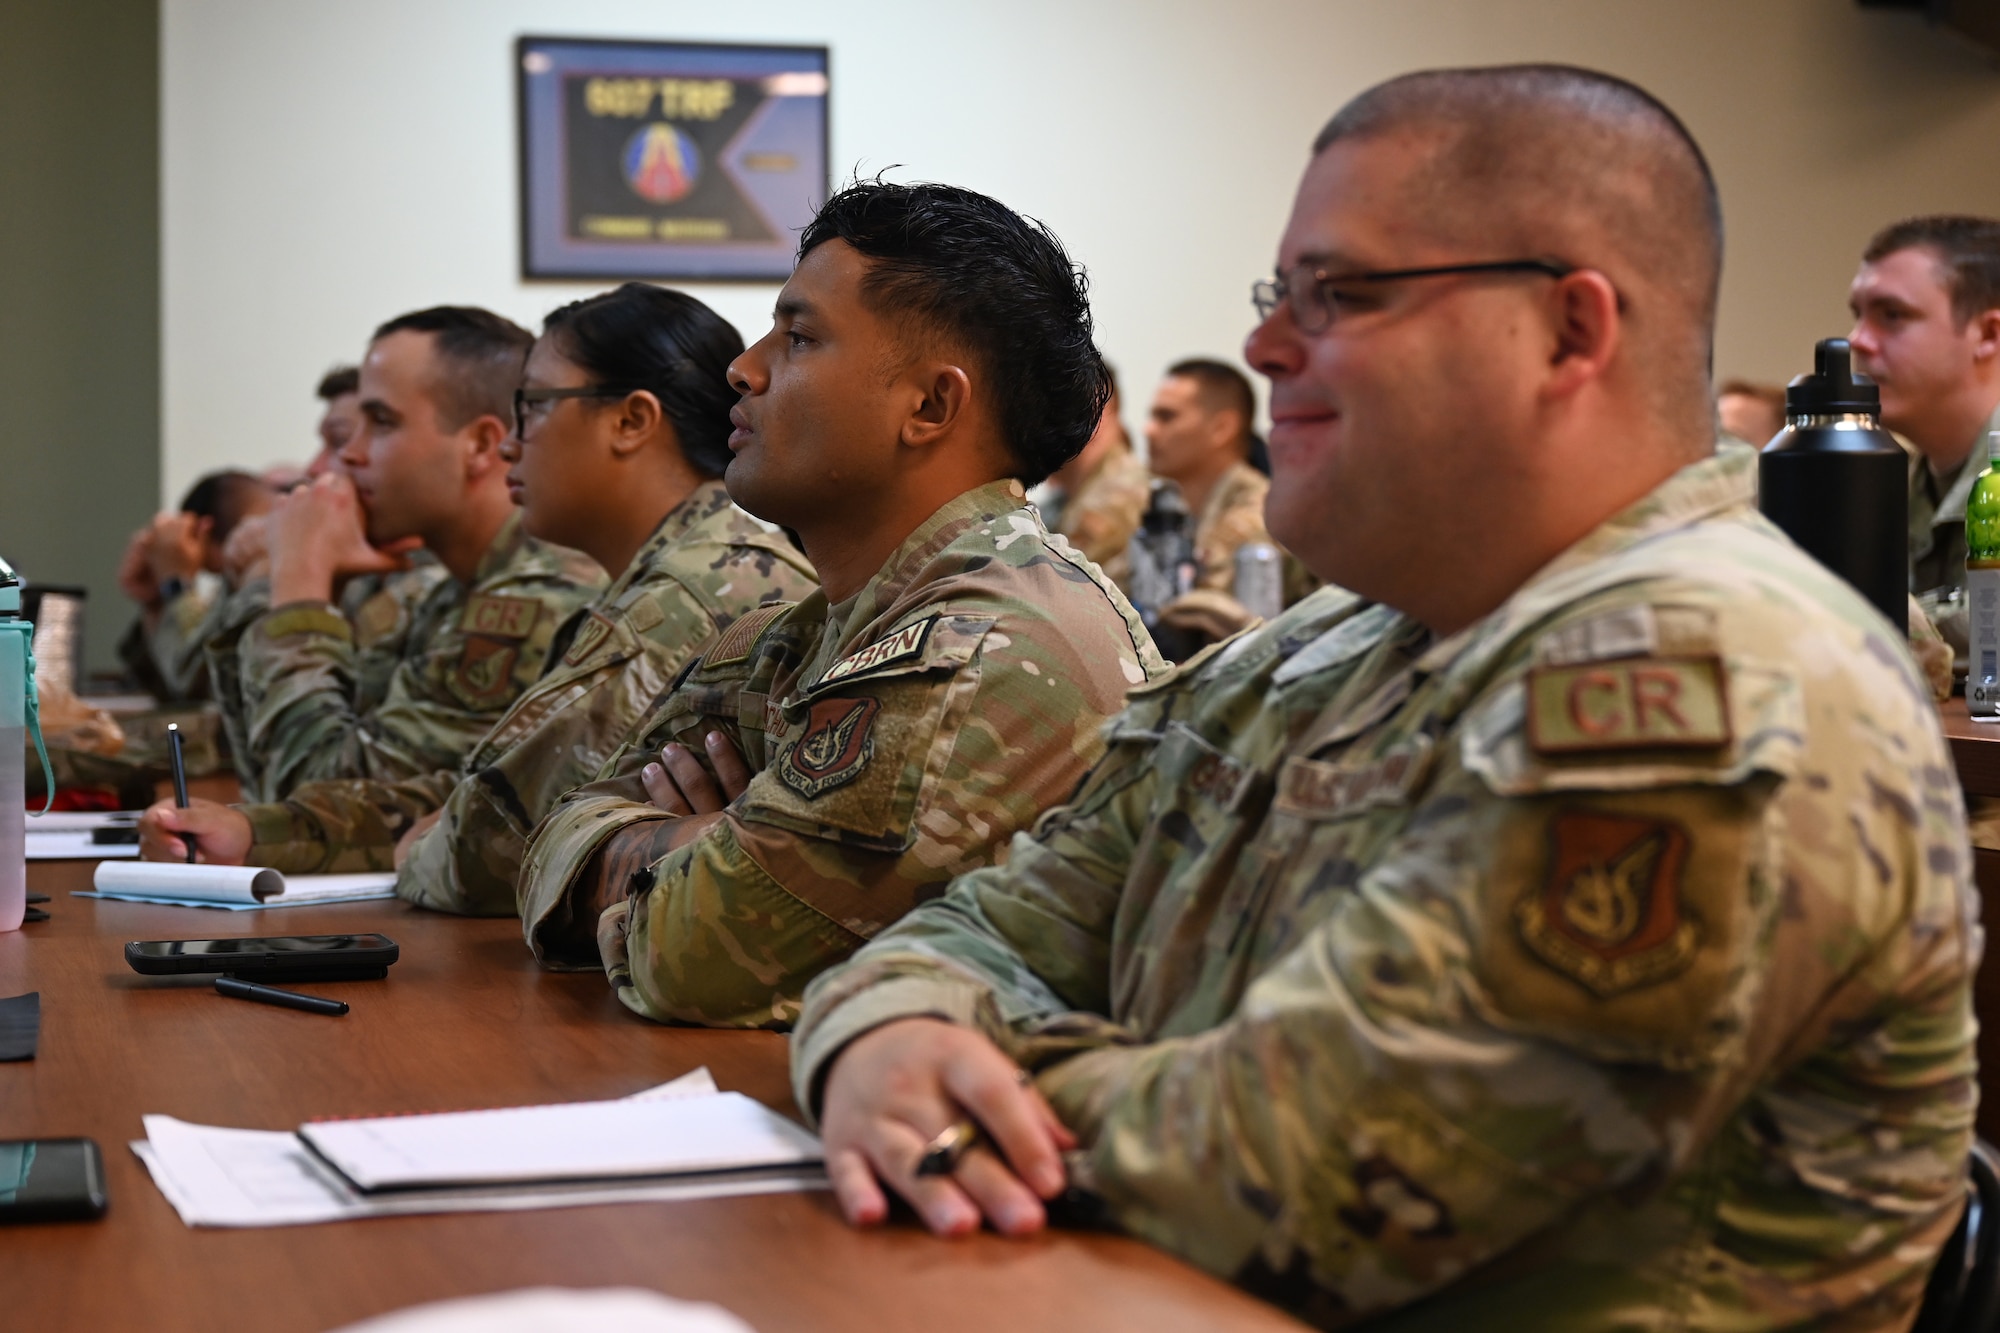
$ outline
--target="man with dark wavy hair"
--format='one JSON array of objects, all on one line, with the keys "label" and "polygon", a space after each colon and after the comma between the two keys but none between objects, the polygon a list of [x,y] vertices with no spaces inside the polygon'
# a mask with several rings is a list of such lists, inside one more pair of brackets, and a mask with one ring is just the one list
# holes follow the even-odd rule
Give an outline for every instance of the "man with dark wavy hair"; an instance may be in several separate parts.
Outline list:
[{"label": "man with dark wavy hair", "polygon": [[961,188],[868,181],[835,194],[802,235],[798,267],[777,298],[774,328],[729,367],[738,395],[725,486],[747,511],[792,530],[821,574],[821,593],[739,619],[712,642],[605,777],[570,795],[534,833],[519,886],[526,937],[548,964],[605,967],[624,1004],[653,1019],[725,1026],[788,1027],[806,983],[965,870],[991,863],[1009,837],[1066,795],[1103,749],[1098,727],[1162,662],[1129,604],[1088,559],[1048,536],[1024,491],[1076,453],[1092,433],[1109,393],[1080,274],[1053,235],[989,198]]}]

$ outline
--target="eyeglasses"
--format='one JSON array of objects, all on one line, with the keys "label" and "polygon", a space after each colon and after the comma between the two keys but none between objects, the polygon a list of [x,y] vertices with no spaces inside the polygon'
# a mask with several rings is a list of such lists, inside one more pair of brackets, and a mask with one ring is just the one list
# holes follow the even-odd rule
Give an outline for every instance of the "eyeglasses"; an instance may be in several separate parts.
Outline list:
[{"label": "eyeglasses", "polygon": [[513,397],[513,410],[516,436],[524,438],[531,421],[538,424],[548,413],[550,404],[556,400],[623,397],[638,390],[608,386],[585,386],[568,388],[516,388]]},{"label": "eyeglasses", "polygon": [[1517,259],[1404,269],[1332,273],[1301,264],[1288,276],[1282,274],[1252,284],[1251,299],[1261,321],[1268,320],[1282,302],[1287,305],[1298,330],[1309,335],[1326,331],[1343,312],[1341,306],[1356,304],[1353,298],[1342,294],[1339,288],[1449,275],[1517,273],[1534,273],[1560,279],[1578,271],[1576,266],[1540,259]]}]

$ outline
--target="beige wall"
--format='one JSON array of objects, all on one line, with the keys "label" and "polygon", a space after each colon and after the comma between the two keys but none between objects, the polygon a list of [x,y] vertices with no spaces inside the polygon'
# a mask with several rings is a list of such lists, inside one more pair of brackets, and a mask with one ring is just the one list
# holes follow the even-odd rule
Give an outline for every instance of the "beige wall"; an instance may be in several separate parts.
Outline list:
[{"label": "beige wall", "polygon": [[[375,321],[440,300],[484,303],[526,322],[590,288],[519,281],[511,40],[520,33],[828,43],[833,49],[835,174],[902,164],[901,179],[943,179],[980,188],[1048,221],[1090,269],[1103,344],[1141,400],[1163,366],[1184,354],[1236,352],[1250,321],[1246,287],[1265,272],[1312,134],[1339,102],[1380,77],[1432,64],[1554,59],[1598,66],[1646,84],[1683,115],[1715,161],[1730,231],[1717,371],[1781,380],[1807,366],[1815,338],[1845,331],[1844,292],[1859,246],[1880,223],[1915,211],[2000,209],[2000,71],[1907,15],[1860,11],[1850,0],[1026,0],[977,6],[926,2],[701,4],[638,0],[163,0],[164,494],[214,465],[301,457],[309,442],[312,382],[329,363],[354,357]],[[772,287],[692,285],[753,339],[767,326]]]}]

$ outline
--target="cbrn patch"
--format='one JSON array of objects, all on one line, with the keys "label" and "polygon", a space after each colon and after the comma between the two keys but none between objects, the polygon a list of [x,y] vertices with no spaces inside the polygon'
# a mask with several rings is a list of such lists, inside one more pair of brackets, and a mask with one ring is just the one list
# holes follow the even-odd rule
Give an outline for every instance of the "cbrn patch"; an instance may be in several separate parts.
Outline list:
[{"label": "cbrn patch", "polygon": [[881,705],[874,697],[824,699],[813,704],[800,739],[785,749],[777,764],[778,777],[787,786],[809,801],[857,779],[874,754],[873,726]]},{"label": "cbrn patch", "polygon": [[1685,969],[1695,957],[1700,930],[1684,913],[1680,885],[1689,850],[1689,833],[1675,822],[1567,810],[1552,816],[1548,832],[1548,866],[1544,879],[1516,904],[1515,920],[1523,941],[1543,962],[1604,998],[1669,979]]},{"label": "cbrn patch", "polygon": [[815,691],[842,681],[872,673],[920,657],[929,634],[939,617],[935,614],[901,628],[831,665],[807,690]]}]

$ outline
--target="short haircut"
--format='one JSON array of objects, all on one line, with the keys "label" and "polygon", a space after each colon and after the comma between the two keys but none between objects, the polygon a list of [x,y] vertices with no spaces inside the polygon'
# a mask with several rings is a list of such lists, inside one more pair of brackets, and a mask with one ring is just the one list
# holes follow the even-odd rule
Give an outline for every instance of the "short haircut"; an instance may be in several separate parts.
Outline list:
[{"label": "short haircut", "polygon": [[732,456],[727,443],[733,428],[729,415],[739,396],[727,381],[727,367],[745,348],[738,330],[698,299],[679,291],[629,281],[616,289],[562,306],[545,317],[543,334],[565,358],[586,371],[597,384],[622,390],[647,390],[657,398],[676,433],[682,453],[696,472],[708,478],[721,477]]},{"label": "short haircut", "polygon": [[1929,215],[1902,220],[1876,233],[1863,253],[1864,262],[1873,263],[1899,251],[1920,247],[1930,250],[1944,270],[1954,317],[1961,327],[1979,314],[2000,307],[2000,220],[1970,215]]},{"label": "short haircut", "polygon": [[218,542],[225,540],[234,529],[251,511],[257,499],[269,493],[260,477],[240,470],[222,470],[205,475],[196,482],[183,497],[180,506],[182,512],[210,519],[212,523],[212,539]]},{"label": "short haircut", "polygon": [[939,339],[965,354],[988,381],[978,391],[992,404],[1021,481],[1035,485],[1076,455],[1092,435],[1110,395],[1110,380],[1095,344],[1085,276],[1052,232],[981,193],[941,184],[897,185],[877,179],[852,183],[827,201],[801,235],[799,258],[828,241],[843,240],[871,262],[862,291],[871,308],[911,337]]},{"label": "short haircut", "polygon": [[351,365],[341,365],[329,370],[320,380],[316,389],[316,397],[329,403],[340,397],[357,393],[359,388],[359,368]]},{"label": "short haircut", "polygon": [[1207,358],[1188,358],[1175,363],[1167,370],[1167,376],[1186,378],[1195,382],[1199,396],[1209,411],[1232,410],[1239,414],[1241,438],[1247,442],[1254,437],[1255,395],[1248,378],[1235,368],[1218,360]]},{"label": "short haircut", "polygon": [[1786,408],[1786,391],[1784,387],[1772,384],[1756,382],[1738,378],[1733,378],[1722,383],[1716,391],[1717,398],[1734,395],[1748,397],[1776,410],[1781,416]]},{"label": "short haircut", "polygon": [[1345,140],[1415,134],[1432,149],[1408,184],[1400,221],[1463,251],[1467,260],[1541,258],[1603,270],[1617,288],[1633,363],[1646,368],[1653,415],[1676,424],[1690,439],[1711,437],[1710,369],[1723,248],[1720,199],[1705,155],[1677,116],[1650,93],[1621,78],[1572,66],[1532,64],[1425,71],[1401,76],[1362,93],[1333,116],[1315,141],[1315,154]]},{"label": "short haircut", "polygon": [[370,341],[377,341],[401,331],[432,334],[436,371],[428,391],[438,411],[440,427],[453,432],[486,415],[511,424],[512,400],[533,336],[525,329],[490,311],[474,307],[440,306],[399,316],[376,329]]}]

